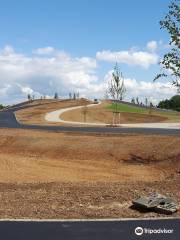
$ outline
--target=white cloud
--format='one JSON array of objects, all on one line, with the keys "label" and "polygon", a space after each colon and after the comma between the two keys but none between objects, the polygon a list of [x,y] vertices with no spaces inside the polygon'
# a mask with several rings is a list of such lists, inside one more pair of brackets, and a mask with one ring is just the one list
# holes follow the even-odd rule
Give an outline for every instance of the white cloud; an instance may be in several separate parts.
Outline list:
[{"label": "white cloud", "polygon": [[[176,87],[172,86],[172,84],[167,82],[166,83],[162,82],[152,82],[138,81],[135,79],[125,78],[124,81],[126,89],[126,91],[125,100],[129,101],[133,98],[132,97],[136,98],[137,97],[141,100],[139,101],[145,102],[145,98],[148,98],[148,100],[153,102],[153,104],[157,104],[161,99],[164,99],[169,98],[176,94],[177,90]],[[112,73],[112,71],[109,71],[105,77],[105,81],[107,82],[111,79]]]},{"label": "white cloud", "polygon": [[[45,55],[33,54],[32,57],[17,53],[11,46],[7,46],[0,51],[0,103],[9,104],[21,101],[27,99],[27,94],[29,93],[38,97],[42,95],[53,96],[55,92],[58,92],[60,96],[68,96],[69,92],[79,91],[81,96],[96,98],[104,96],[107,82],[113,71],[109,71],[104,80],[100,82],[97,72],[97,60],[89,57],[73,57],[65,52],[56,49],[51,55]],[[146,97],[153,98],[156,103],[159,99],[170,97],[176,93],[175,89],[168,83],[139,82],[134,79],[125,79],[125,83],[127,88],[126,100],[138,96],[142,99]],[[146,67],[155,60],[151,59],[153,54],[148,55],[144,52],[133,52],[134,50],[119,55],[127,62],[130,61],[130,64],[137,64],[137,58],[139,65]],[[99,58],[104,57],[100,54],[97,54]],[[110,57],[114,60],[114,54]]]},{"label": "white cloud", "polygon": [[155,41],[149,41],[147,44],[147,49],[150,51],[155,52],[156,51],[158,47],[158,43]]},{"label": "white cloud", "polygon": [[40,48],[33,50],[33,52],[34,54],[45,55],[53,54],[55,51],[56,50],[52,47],[48,46],[49,47]]},{"label": "white cloud", "polygon": [[149,68],[150,65],[159,63],[158,62],[158,55],[154,53],[151,53],[143,51],[132,51],[134,50],[128,51],[122,51],[114,52],[107,50],[108,51],[103,50],[105,51],[97,52],[96,57],[98,60],[112,62],[124,63],[130,65],[135,65],[140,66],[145,68]]},{"label": "white cloud", "polygon": [[141,81],[139,82],[134,79],[126,79],[127,91],[128,89],[129,95],[131,95],[134,97],[139,96],[142,101],[144,101],[146,97],[151,100],[154,104],[156,104],[160,101],[158,100],[169,98],[173,95],[175,95],[177,90],[176,88],[171,85],[173,84],[168,83],[158,82],[152,83],[154,82],[149,82]]},{"label": "white cloud", "polygon": [[1,54],[5,55],[6,56],[10,55],[14,53],[14,48],[13,50],[12,46],[8,45],[7,44],[1,52]]},{"label": "white cloud", "polygon": [[169,43],[165,43],[161,40],[157,41],[151,40],[153,41],[149,41],[146,46],[147,49],[151,52],[155,52],[159,51],[157,52],[161,52],[163,51],[171,48],[171,45]]},{"label": "white cloud", "polygon": [[1,86],[0,95],[0,102],[7,103],[12,103],[27,98],[27,94],[30,93],[35,95],[38,97],[45,94],[46,95],[53,96],[56,90],[62,96],[68,95],[69,91],[79,91],[83,94],[89,95],[96,91],[99,87],[97,83],[98,77],[97,79],[96,72],[97,64],[95,59],[87,57],[75,58],[72,57],[62,51],[57,51],[56,49],[56,54],[52,56],[42,56],[44,57],[38,55],[26,56],[15,52],[11,46],[7,46],[0,51],[0,82]]}]

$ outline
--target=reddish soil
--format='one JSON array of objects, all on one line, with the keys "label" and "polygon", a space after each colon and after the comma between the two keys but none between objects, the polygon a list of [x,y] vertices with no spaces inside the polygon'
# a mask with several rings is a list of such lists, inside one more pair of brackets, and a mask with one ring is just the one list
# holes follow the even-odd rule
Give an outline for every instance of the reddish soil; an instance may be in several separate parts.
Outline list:
[{"label": "reddish soil", "polygon": [[[107,109],[107,101],[104,101],[101,105],[97,105],[93,107],[87,108],[85,118],[86,116],[86,122],[93,123],[99,123],[112,124],[113,120],[113,114],[111,110]],[[120,112],[120,123],[124,124],[125,123],[146,123],[161,122],[167,120],[167,117],[154,115],[152,114],[144,114],[124,112]],[[62,114],[61,117],[62,119],[67,121],[84,122],[84,108],[80,109],[78,109],[69,111]]]},{"label": "reddish soil", "polygon": [[[1,201],[0,206],[0,217],[5,218],[100,218],[127,217],[149,217],[166,216],[155,213],[141,213],[130,208],[132,200],[140,195],[145,195],[154,191],[171,196],[179,205],[180,201],[179,185],[180,183],[180,138],[175,136],[141,135],[108,135],[60,133],[56,133],[41,131],[0,129],[0,197]],[[172,216],[180,216],[179,211]]]},{"label": "reddish soil", "polygon": [[15,113],[16,115],[17,120],[22,123],[29,124],[51,125],[59,125],[59,123],[52,123],[45,121],[45,117],[44,119],[46,113],[60,109],[65,108],[76,106],[80,106],[86,104],[90,104],[91,102],[85,99],[78,99],[76,100],[37,100],[33,102],[28,104],[28,105],[32,105],[32,107],[20,110]]},{"label": "reddish soil", "polygon": [[[44,119],[46,113],[56,110],[69,107],[86,105],[92,102],[85,99],[79,99],[77,100],[60,100],[54,101],[52,100],[48,102],[48,100],[41,100],[31,103],[32,107],[26,109],[20,110],[16,112],[16,117],[19,122],[27,124],[55,125],[63,125],[62,123],[58,123],[48,122]],[[112,124],[113,115],[111,110],[108,110],[106,107],[109,102],[105,101],[100,105],[96,105],[91,108],[87,108],[86,118],[86,122]],[[123,112],[121,114],[121,123],[144,123],[161,122],[169,119],[165,116],[161,116],[150,114],[143,114]],[[84,122],[84,113],[83,109],[76,109],[62,114],[61,117],[63,120],[79,122]],[[34,104],[38,104],[37,106]]]},{"label": "reddish soil", "polygon": [[[171,197],[178,203],[180,202],[180,192],[179,194],[180,177],[175,176],[179,179],[172,178],[165,181],[159,181],[148,183],[142,182],[120,183],[116,182],[100,183],[96,182],[90,183],[87,182],[83,183],[77,183],[67,182],[63,183],[61,182],[26,184],[0,184],[0,195],[1,199],[0,208],[0,218],[33,218],[56,219],[68,219],[111,218],[147,218],[168,217],[167,215],[150,212],[140,212],[131,208],[132,204],[132,199],[135,199],[140,196],[146,195],[155,191],[159,192]],[[180,217],[180,212],[178,211],[170,217]]]}]

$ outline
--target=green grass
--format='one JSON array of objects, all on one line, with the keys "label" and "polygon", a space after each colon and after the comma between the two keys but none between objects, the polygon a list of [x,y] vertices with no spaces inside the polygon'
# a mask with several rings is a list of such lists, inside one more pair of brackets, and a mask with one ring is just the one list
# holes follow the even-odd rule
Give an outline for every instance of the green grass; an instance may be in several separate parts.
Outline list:
[{"label": "green grass", "polygon": [[[144,108],[136,106],[133,106],[121,103],[118,103],[117,106],[117,110],[121,112],[137,113],[142,114],[149,114],[149,108]],[[173,120],[177,122],[178,121],[179,123],[180,119],[180,113],[172,112],[165,112],[152,109],[151,112],[152,115],[155,115],[165,117],[169,119],[167,120],[173,121]],[[106,106],[109,110],[115,111],[116,107],[116,105],[117,104],[113,103]]]},{"label": "green grass", "polygon": [[[117,106],[117,110],[121,112],[125,112],[138,113],[146,113],[144,114],[148,113],[148,110],[147,109],[136,106],[133,106],[121,103],[118,103]],[[107,106],[108,109],[115,110],[116,108],[116,104],[114,103],[111,104]]]}]

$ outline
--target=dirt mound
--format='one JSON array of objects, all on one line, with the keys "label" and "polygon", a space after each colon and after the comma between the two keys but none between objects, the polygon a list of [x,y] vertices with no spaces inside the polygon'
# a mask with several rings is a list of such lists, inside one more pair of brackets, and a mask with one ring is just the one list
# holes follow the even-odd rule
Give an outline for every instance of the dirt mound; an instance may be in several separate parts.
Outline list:
[{"label": "dirt mound", "polygon": [[[132,200],[140,196],[156,191],[171,197],[178,203],[180,202],[179,188],[180,180],[180,163],[179,159],[180,151],[180,138],[171,136],[159,136],[127,135],[123,134],[119,135],[98,135],[94,134],[82,135],[84,134],[57,133],[27,130],[0,129],[0,196],[1,200],[0,205],[0,218],[109,218],[132,217],[154,217],[165,216],[155,213],[141,213],[130,208]],[[172,216],[179,216],[179,211]]]},{"label": "dirt mound", "polygon": [[89,135],[64,133],[54,133],[38,131],[24,130],[1,130],[0,131],[0,182],[41,182],[64,181],[82,182],[83,181],[117,181],[121,182],[130,181],[138,181],[140,180],[148,182],[164,179],[174,173],[180,167],[180,163],[178,160],[180,152],[180,138],[171,136],[163,136],[121,135],[99,135],[93,134]]},{"label": "dirt mound", "polygon": [[[45,114],[52,111],[75,106],[81,106],[86,105],[92,103],[86,99],[78,99],[76,100],[38,100],[31,103],[32,107],[26,109],[20,110],[16,112],[16,117],[19,122],[29,124],[53,125],[64,125],[61,123],[57,123],[47,122],[45,119]],[[86,121],[87,122],[112,124],[112,117],[113,119],[112,111],[107,109],[107,105],[110,102],[103,101],[101,105],[97,105],[92,108],[87,108]],[[121,123],[149,123],[166,121],[168,118],[164,116],[160,116],[151,114],[143,114],[123,112],[121,114]],[[63,120],[79,122],[84,122],[84,116],[83,109],[77,109],[75,110],[69,111],[62,114],[61,117]]]},{"label": "dirt mound", "polygon": [[[166,117],[158,116],[150,114],[141,114],[135,113],[121,112],[120,117],[120,122],[121,124],[130,123],[146,123],[161,122],[167,120],[167,118]],[[113,120],[113,116],[112,111],[109,110],[102,106],[96,106],[98,107],[88,108],[87,111],[86,118],[86,122],[112,124]],[[83,114],[82,109],[78,109],[70,111],[69,111],[62,114],[61,117],[64,120],[68,121],[83,122],[84,117]]]},{"label": "dirt mound", "polygon": [[20,110],[16,112],[15,113],[16,117],[19,122],[27,124],[54,125],[54,123],[49,123],[46,121],[45,120],[45,114],[48,112],[54,111],[58,109],[66,108],[76,106],[80,106],[86,104],[90,104],[91,102],[86,99],[82,98],[81,99],[73,100],[66,99],[64,100],[52,100],[54,99],[46,100],[48,99],[42,100],[38,100],[34,101],[31,103],[28,104],[33,106],[32,107],[25,109]]}]

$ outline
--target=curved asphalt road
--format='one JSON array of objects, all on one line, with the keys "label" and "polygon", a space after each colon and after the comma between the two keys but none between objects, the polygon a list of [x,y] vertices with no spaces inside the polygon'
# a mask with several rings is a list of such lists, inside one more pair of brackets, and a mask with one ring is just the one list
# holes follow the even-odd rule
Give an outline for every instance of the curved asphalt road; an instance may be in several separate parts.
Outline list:
[{"label": "curved asphalt road", "polygon": [[[62,126],[56,126],[36,125],[32,125],[22,124],[17,121],[14,112],[21,109],[32,107],[22,103],[23,104],[18,104],[13,106],[13,107],[0,111],[0,128],[7,128],[26,129],[45,130],[50,131],[71,132],[92,133],[107,133],[112,134],[127,133],[132,134],[130,133],[137,134],[154,134],[171,135],[175,135],[180,136],[180,129],[172,129],[152,128],[137,128],[111,127],[82,127]],[[40,104],[37,104],[33,106],[36,106]]]}]

